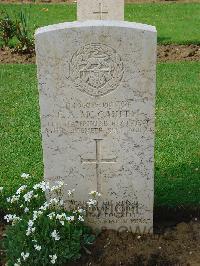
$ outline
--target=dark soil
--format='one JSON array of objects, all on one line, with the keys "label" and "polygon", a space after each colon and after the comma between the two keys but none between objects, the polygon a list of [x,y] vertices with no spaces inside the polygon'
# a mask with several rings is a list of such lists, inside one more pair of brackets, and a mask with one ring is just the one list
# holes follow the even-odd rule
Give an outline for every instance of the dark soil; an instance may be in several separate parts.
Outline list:
[{"label": "dark soil", "polygon": [[71,266],[89,265],[94,266],[106,266],[110,265],[115,266],[127,265],[138,266],[166,266],[185,265],[200,266],[200,222],[193,222],[188,223],[180,223],[173,228],[166,228],[163,234],[155,234],[151,236],[145,236],[136,235],[126,232],[120,233],[113,231],[105,231],[100,234],[95,243],[90,249],[85,251],[89,254],[88,255],[84,255],[81,260],[76,263],[68,264]]},{"label": "dark soil", "polygon": [[[158,62],[177,61],[200,61],[200,45],[158,45]],[[6,49],[0,49],[0,63],[5,64],[9,63],[16,64],[16,63],[23,64],[34,64],[35,62],[35,54],[19,54],[8,48],[4,48]]]},{"label": "dark soil", "polygon": [[14,52],[12,49],[6,48],[2,49],[0,49],[0,64],[9,64],[7,63],[14,64],[35,64],[35,54],[21,54]]},{"label": "dark soil", "polygon": [[[200,223],[199,219],[195,218],[193,220],[187,223],[186,222],[178,223],[177,225],[165,228],[161,234],[156,228],[154,235],[138,235],[128,232],[118,232],[110,230],[104,231],[98,236],[95,243],[88,248],[84,249],[82,257],[79,261],[72,263],[66,265],[71,266],[129,266],[127,265],[136,266],[176,266],[180,265],[185,266],[200,266]],[[6,226],[0,223],[0,240],[1,240]],[[3,262],[3,250],[0,250],[0,265],[5,265]]]},{"label": "dark soil", "polygon": [[200,61],[200,45],[195,45],[191,44],[193,45],[162,45],[158,46],[158,61],[164,61],[162,62],[171,61]]},{"label": "dark soil", "polygon": [[3,260],[2,258],[1,260],[1,258],[5,257],[3,256],[4,254],[3,249],[1,244],[1,240],[2,241],[5,230],[5,225],[4,225],[0,222],[0,266],[3,264],[1,264]]}]

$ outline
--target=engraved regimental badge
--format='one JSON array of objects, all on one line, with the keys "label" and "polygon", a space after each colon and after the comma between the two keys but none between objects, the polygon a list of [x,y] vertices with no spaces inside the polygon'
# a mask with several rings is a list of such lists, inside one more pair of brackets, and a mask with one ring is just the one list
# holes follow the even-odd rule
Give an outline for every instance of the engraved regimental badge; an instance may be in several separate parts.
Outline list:
[{"label": "engraved regimental badge", "polygon": [[86,45],[74,53],[71,59],[70,64],[70,76],[77,88],[81,91],[91,96],[101,96],[105,95],[114,90],[118,87],[123,76],[124,70],[123,63],[120,57],[114,49],[108,46],[103,44],[96,43]]}]

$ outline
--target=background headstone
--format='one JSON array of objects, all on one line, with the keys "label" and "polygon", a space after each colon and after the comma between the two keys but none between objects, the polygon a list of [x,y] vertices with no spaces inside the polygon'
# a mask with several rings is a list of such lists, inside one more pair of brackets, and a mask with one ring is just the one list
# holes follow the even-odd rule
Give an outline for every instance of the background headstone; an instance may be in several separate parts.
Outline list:
[{"label": "background headstone", "polygon": [[[39,86],[44,163],[44,171],[45,179],[49,181],[62,180],[68,185],[66,189],[75,189],[75,203],[82,204],[88,199],[88,193],[92,190],[98,190],[102,195],[95,212],[88,214],[88,224],[100,228],[104,227],[119,230],[123,228],[131,231],[140,230],[145,232],[152,231],[153,221],[153,203],[154,191],[153,187],[154,161],[154,125],[156,58],[156,32],[155,27],[135,23],[111,21],[88,21],[65,23],[46,27],[36,30],[36,46]],[[66,191],[63,196],[67,205],[68,199]]]},{"label": "background headstone", "polygon": [[91,20],[124,20],[124,0],[78,0],[77,3],[77,19],[78,21]]}]

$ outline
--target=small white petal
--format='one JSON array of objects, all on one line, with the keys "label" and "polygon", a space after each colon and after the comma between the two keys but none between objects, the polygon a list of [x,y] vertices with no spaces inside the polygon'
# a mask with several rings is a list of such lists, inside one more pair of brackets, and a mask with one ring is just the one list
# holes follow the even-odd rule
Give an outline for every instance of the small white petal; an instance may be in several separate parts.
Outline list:
[{"label": "small white petal", "polygon": [[28,179],[30,176],[29,174],[23,173],[21,175],[22,178]]}]

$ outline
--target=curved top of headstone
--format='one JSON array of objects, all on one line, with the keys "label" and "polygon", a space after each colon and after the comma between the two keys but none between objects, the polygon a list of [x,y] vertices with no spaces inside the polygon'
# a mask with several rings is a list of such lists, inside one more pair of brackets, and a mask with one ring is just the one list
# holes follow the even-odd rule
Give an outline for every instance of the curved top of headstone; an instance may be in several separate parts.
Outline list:
[{"label": "curved top of headstone", "polygon": [[35,35],[40,35],[40,34],[52,32],[58,30],[62,30],[72,28],[79,28],[96,27],[101,26],[108,27],[129,28],[142,31],[155,32],[156,32],[156,30],[155,26],[144,24],[132,22],[123,21],[103,20],[88,20],[90,21],[79,22],[81,21],[68,22],[51,25],[39,28],[36,30]]}]

